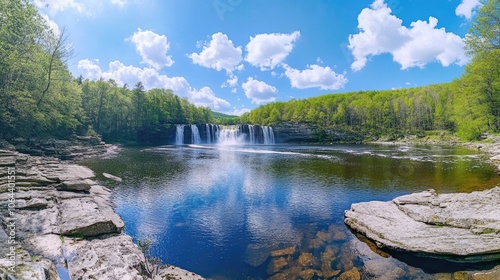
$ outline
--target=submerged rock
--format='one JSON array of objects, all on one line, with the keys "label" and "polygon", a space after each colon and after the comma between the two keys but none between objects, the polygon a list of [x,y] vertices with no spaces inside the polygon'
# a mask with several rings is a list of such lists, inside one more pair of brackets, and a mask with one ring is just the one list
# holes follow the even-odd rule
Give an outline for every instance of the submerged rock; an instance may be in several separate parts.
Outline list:
[{"label": "submerged rock", "polygon": [[108,179],[118,182],[122,182],[122,178],[118,177],[108,173],[102,173],[103,176]]},{"label": "submerged rock", "polygon": [[500,259],[500,186],[489,190],[470,193],[444,194],[437,195],[433,190],[399,197],[389,202],[368,202],[353,204],[350,210],[345,212],[345,223],[353,229],[359,232],[376,242],[377,246],[403,251],[414,252],[418,254],[460,262],[476,262]]},{"label": "submerged rock", "polygon": [[352,269],[345,272],[340,275],[339,280],[360,280],[361,278],[361,276],[357,268],[352,268]]},{"label": "submerged rock", "polygon": [[268,266],[267,271],[268,274],[271,275],[279,271],[288,265],[288,264],[287,260],[283,257],[278,257],[280,258],[272,259]]}]

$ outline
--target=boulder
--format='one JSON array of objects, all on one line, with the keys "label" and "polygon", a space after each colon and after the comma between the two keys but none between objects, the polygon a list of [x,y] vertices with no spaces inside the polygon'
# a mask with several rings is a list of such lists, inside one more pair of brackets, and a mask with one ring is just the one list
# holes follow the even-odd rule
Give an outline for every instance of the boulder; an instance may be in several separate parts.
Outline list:
[{"label": "boulder", "polygon": [[378,246],[402,251],[413,252],[421,255],[445,259],[456,262],[475,262],[488,261],[500,259],[500,186],[492,189],[480,192],[437,195],[433,190],[399,197],[389,202],[368,202],[353,204],[350,210],[345,212],[345,223],[354,230],[361,233],[375,242]]},{"label": "boulder", "polygon": [[57,186],[58,191],[59,190],[66,191],[89,191],[91,187],[91,186],[96,185],[96,181],[95,183],[94,181],[89,179],[84,179],[86,180],[76,180],[64,181]]},{"label": "boulder", "polygon": [[98,197],[82,197],[80,198],[76,198],[63,200],[59,205],[60,213],[60,229],[62,235],[73,235],[87,237],[99,236],[104,234],[119,233],[124,228],[124,224],[120,217],[113,211],[109,202],[102,198]]}]

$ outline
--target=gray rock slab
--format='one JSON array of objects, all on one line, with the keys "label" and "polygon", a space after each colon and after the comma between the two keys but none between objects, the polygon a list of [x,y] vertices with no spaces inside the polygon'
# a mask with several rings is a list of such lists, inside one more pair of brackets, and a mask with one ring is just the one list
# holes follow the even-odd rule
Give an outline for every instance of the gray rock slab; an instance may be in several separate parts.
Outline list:
[{"label": "gray rock slab", "polygon": [[133,242],[131,237],[126,235],[118,235],[106,238],[89,240],[81,240],[65,238],[64,245],[67,255],[72,257],[67,259],[69,272],[72,279],[97,279],[136,280],[143,279],[141,275],[143,267],[142,266],[143,259],[141,259],[142,253],[138,247]]},{"label": "gray rock slab", "polygon": [[376,201],[353,204],[350,210],[345,212],[345,223],[354,230],[359,232],[376,242],[379,247],[387,247],[393,249],[442,258],[459,262],[474,262],[491,260],[500,258],[500,236],[499,232],[500,214],[500,187],[485,191],[466,194],[446,194],[438,195],[430,191],[399,197],[389,202],[380,202]]},{"label": "gray rock slab", "polygon": [[59,205],[60,213],[60,222],[61,234],[66,235],[81,235],[87,237],[97,236],[105,234],[118,233],[124,228],[124,224],[120,217],[115,213],[111,207],[110,202],[106,201],[102,198],[96,197],[83,197],[77,198],[63,200]]}]

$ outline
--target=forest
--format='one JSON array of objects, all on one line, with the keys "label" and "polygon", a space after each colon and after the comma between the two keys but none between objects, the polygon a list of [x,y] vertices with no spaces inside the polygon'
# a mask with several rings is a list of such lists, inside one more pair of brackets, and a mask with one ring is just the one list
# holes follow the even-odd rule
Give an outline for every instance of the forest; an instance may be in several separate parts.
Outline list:
[{"label": "forest", "polygon": [[175,131],[175,123],[207,123],[214,122],[213,112],[209,108],[197,107],[189,103],[187,99],[178,97],[171,90],[159,89],[146,90],[140,81],[131,88],[127,85],[120,87],[112,80],[89,81],[79,77],[74,78],[67,68],[67,62],[73,56],[67,30],[63,29],[59,34],[54,34],[29,0],[0,0],[0,139],[42,137],[52,137],[64,139],[77,135],[90,135],[99,134],[107,141],[153,141],[160,138],[169,131]]},{"label": "forest", "polygon": [[414,88],[378,91],[357,92],[341,94],[332,94],[301,100],[293,100],[286,102],[277,102],[261,106],[242,116],[240,122],[263,125],[276,125],[284,122],[299,123],[308,123],[317,128],[337,130],[341,132],[374,137],[409,134],[422,135],[427,131],[439,130],[452,132],[465,141],[475,140],[484,132],[499,133],[500,126],[500,1],[496,0],[484,1],[466,38],[467,51],[471,59],[462,76],[449,83]]},{"label": "forest", "polygon": [[415,88],[325,95],[308,99],[285,102],[276,102],[264,105],[238,118],[212,112],[209,108],[197,107],[166,89],[145,89],[141,82],[131,86],[119,86],[112,80],[89,81],[81,77],[73,77],[66,65],[73,55],[68,31],[64,29],[58,34],[54,33],[29,0],[0,0],[0,139],[40,137],[70,138],[75,135],[101,135],[105,141],[118,142],[136,141],[141,142],[152,142],[175,130],[175,124],[193,124],[214,123],[227,124],[244,123],[260,125],[276,125],[284,122],[308,123],[320,129],[330,129],[373,136],[407,134],[416,134],[433,130],[445,130],[454,133],[464,140],[475,140],[484,132],[500,132],[500,0],[485,1],[474,21],[465,42],[471,59],[462,76],[449,83]]}]

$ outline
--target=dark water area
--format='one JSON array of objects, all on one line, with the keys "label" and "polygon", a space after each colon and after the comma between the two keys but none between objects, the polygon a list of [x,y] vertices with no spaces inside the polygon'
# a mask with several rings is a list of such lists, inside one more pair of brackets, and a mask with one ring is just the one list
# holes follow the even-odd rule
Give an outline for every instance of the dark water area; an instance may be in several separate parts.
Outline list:
[{"label": "dark water area", "polygon": [[126,148],[118,155],[112,158],[91,160],[84,163],[98,173],[106,172],[124,178],[122,183],[105,182],[113,191],[114,208],[126,223],[125,232],[136,239],[149,239],[153,241],[152,254],[163,261],[214,279],[266,279],[274,274],[275,278],[292,279],[299,276],[312,279],[330,278],[355,268],[363,278],[382,277],[389,279],[429,279],[464,268],[445,264],[433,266],[433,260],[400,256],[396,253],[392,256],[355,236],[343,223],[343,213],[352,203],[375,200],[387,201],[401,195],[433,188],[442,193],[484,190],[500,185],[500,178],[482,154],[458,147],[359,145],[303,146],[280,145],[264,146],[234,146],[188,145],[144,148]]}]

